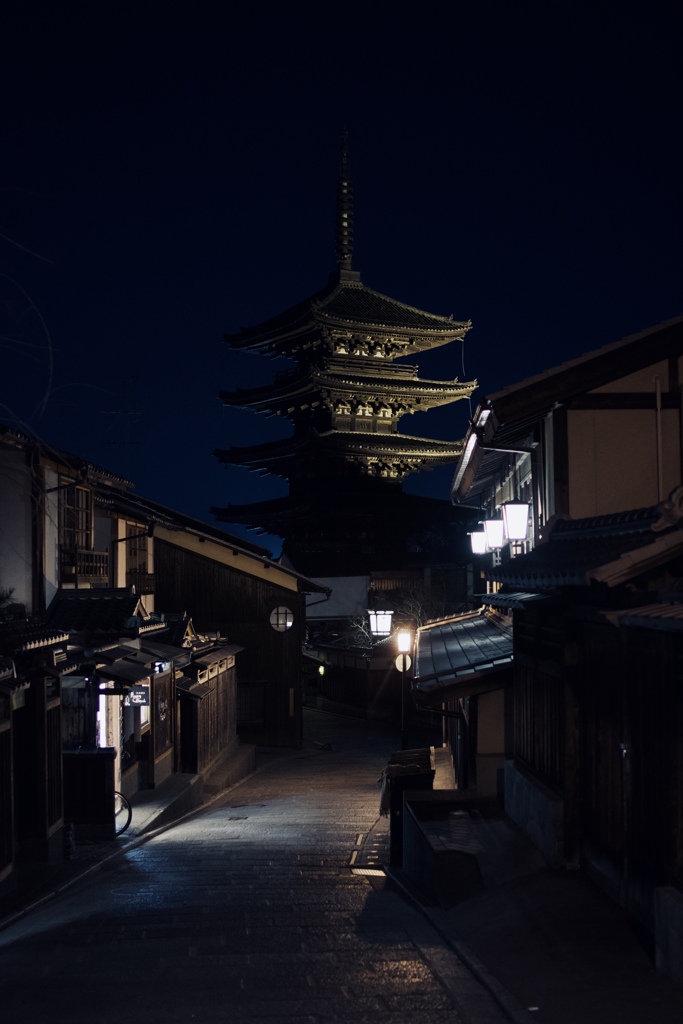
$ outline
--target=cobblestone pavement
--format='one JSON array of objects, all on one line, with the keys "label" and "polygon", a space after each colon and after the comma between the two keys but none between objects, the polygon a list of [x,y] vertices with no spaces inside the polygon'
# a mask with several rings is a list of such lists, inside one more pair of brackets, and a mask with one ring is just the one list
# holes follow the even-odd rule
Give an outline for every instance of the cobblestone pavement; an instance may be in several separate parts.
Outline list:
[{"label": "cobblestone pavement", "polygon": [[508,1019],[422,914],[392,889],[378,869],[387,841],[388,822],[379,816],[379,772],[397,743],[394,736],[368,724],[308,712],[306,747],[297,752],[263,752],[256,773],[230,790],[209,809],[191,817],[109,863],[0,933],[0,1002],[3,1024],[120,1024],[244,1022],[319,1024],[334,1022],[407,1024],[418,1016],[422,1024],[501,1024]]}]

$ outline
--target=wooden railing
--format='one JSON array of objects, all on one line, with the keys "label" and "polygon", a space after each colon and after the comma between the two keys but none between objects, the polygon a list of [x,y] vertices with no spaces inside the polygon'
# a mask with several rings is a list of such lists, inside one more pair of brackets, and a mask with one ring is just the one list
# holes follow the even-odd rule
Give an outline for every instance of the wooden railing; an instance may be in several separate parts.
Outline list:
[{"label": "wooden railing", "polygon": [[155,574],[146,572],[141,570],[130,570],[126,572],[126,583],[127,587],[135,586],[135,594],[143,595],[156,593],[156,578]]},{"label": "wooden railing", "polygon": [[62,549],[60,557],[60,582],[106,582],[109,578],[109,553],[105,551],[95,551],[80,549]]}]

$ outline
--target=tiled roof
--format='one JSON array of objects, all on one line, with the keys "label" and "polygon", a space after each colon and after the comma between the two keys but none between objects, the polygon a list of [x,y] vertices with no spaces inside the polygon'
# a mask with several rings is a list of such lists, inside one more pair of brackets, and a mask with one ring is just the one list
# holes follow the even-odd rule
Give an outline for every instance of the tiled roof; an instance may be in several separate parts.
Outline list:
[{"label": "tiled roof", "polygon": [[110,679],[128,683],[135,684],[149,678],[151,671],[149,666],[140,665],[128,659],[122,659],[105,666],[98,666],[97,671],[100,680]]},{"label": "tiled roof", "polygon": [[222,391],[220,397],[224,404],[239,407],[249,407],[259,411],[310,402],[310,396],[319,394],[322,389],[327,395],[340,395],[348,398],[372,395],[374,400],[407,402],[413,404],[419,401],[426,408],[433,405],[446,404],[470,395],[477,385],[476,381],[462,382],[458,380],[435,380],[418,378],[416,367],[408,368],[413,372],[396,374],[396,370],[403,366],[360,357],[355,363],[339,365],[331,359],[323,368],[306,368],[303,373],[289,373],[276,377],[273,383],[253,388]]},{"label": "tiled roof", "polygon": [[683,602],[677,603],[660,603],[637,609],[633,609],[619,616],[619,625],[640,627],[660,631],[683,631]]},{"label": "tiled roof", "polygon": [[268,320],[225,337],[233,347],[252,347],[261,348],[281,337],[290,337],[304,334],[317,320],[352,325],[410,331],[425,332],[439,338],[449,339],[462,336],[470,327],[470,322],[456,321],[451,317],[428,313],[365,287],[359,280],[341,281],[333,274],[327,286],[316,294]]},{"label": "tiled roof", "polygon": [[526,554],[512,559],[506,564],[487,570],[488,578],[514,588],[527,588],[531,590],[546,590],[561,586],[588,586],[595,581],[614,586],[674,557],[683,549],[683,531],[675,527],[654,531],[652,526],[660,520],[656,509],[643,509],[611,516],[592,517],[582,520],[560,520],[554,526],[547,541]]},{"label": "tiled roof", "polygon": [[503,591],[496,593],[478,595],[482,605],[495,608],[508,609],[519,609],[524,608],[541,603],[545,604],[552,600],[551,596],[534,592],[523,591],[519,592],[508,592]]},{"label": "tiled roof", "polygon": [[76,633],[114,633],[124,631],[128,620],[139,613],[140,598],[126,590],[83,590],[60,591],[53,601],[48,613],[48,624],[53,628]]},{"label": "tiled roof", "polygon": [[217,541],[251,554],[259,556],[270,556],[269,550],[245,539],[237,537],[212,524],[208,524],[194,518],[161,505],[147,498],[132,494],[108,496],[107,504],[116,511],[134,517],[140,517],[144,522],[154,523],[172,530],[187,530],[197,532]]},{"label": "tiled roof", "polygon": [[28,622],[24,620],[17,620],[0,624],[0,652],[10,656],[24,652],[35,650],[66,642],[68,638],[68,632],[51,623],[49,624]]},{"label": "tiled roof", "polygon": [[489,676],[510,669],[513,654],[512,623],[501,616],[488,614],[478,611],[420,628],[416,637],[416,658],[413,688],[417,696],[441,695],[445,689],[452,693],[454,687],[462,684],[462,695],[480,691],[482,686],[492,688]]},{"label": "tiled roof", "polygon": [[286,438],[250,446],[233,446],[224,450],[215,450],[214,454],[222,462],[240,465],[268,465],[292,460],[304,452],[308,453],[317,448],[321,453],[350,454],[356,455],[421,458],[427,461],[437,460],[442,463],[454,462],[458,458],[462,442],[428,439],[411,435],[373,432],[329,430],[321,433],[313,432],[306,436]]},{"label": "tiled roof", "polygon": [[407,305],[360,285],[338,286],[327,299],[313,305],[326,317],[351,323],[402,328],[414,328],[431,331],[445,331],[452,333],[465,325],[455,322],[453,318],[428,313]]},{"label": "tiled roof", "polygon": [[[31,448],[38,452],[40,456],[50,461],[58,463],[75,474],[79,474],[84,478],[96,478],[101,482],[112,483],[125,489],[132,486],[131,482],[108,470],[71,453],[55,447],[34,436],[30,436],[7,425],[0,423],[0,440],[15,447],[22,448]],[[96,481],[90,479],[91,483]]]}]

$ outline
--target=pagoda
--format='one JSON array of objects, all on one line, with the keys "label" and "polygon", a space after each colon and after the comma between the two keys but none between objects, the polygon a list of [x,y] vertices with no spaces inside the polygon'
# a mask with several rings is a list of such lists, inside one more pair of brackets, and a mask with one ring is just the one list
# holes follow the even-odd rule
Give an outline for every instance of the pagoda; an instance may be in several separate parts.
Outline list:
[{"label": "pagoda", "polygon": [[284,538],[283,552],[295,569],[310,575],[367,572],[373,564],[387,568],[425,557],[426,550],[459,516],[448,502],[405,494],[400,486],[410,473],[455,463],[462,452],[462,442],[431,440],[398,432],[400,417],[469,398],[477,383],[420,379],[417,365],[395,361],[464,339],[472,324],[422,311],[367,288],[352,265],[353,207],[346,143],[344,138],[337,195],[337,267],[322,290],[271,319],[225,337],[231,349],[292,360],[296,368],[276,374],[273,382],[260,387],[221,392],[220,399],[227,405],[288,418],[294,427],[291,437],[251,446],[234,446],[214,452],[221,462],[279,476],[289,481],[289,494],[285,498],[211,509],[220,521],[244,524]]}]

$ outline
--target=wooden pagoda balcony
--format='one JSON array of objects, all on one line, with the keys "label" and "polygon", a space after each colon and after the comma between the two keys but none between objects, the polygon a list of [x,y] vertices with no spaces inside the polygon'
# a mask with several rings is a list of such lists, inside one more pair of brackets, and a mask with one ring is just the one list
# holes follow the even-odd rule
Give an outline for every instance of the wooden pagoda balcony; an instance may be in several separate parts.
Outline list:
[{"label": "wooden pagoda balcony", "polygon": [[109,552],[80,549],[64,549],[60,550],[60,583],[71,583],[86,582],[93,583],[107,583],[109,579]]},{"label": "wooden pagoda balcony", "polygon": [[126,583],[127,587],[134,587],[137,595],[154,594],[156,590],[156,578],[155,574],[139,570],[130,570],[126,572]]}]

